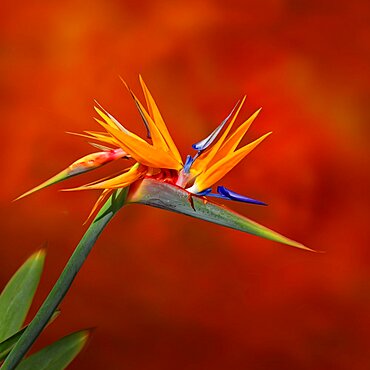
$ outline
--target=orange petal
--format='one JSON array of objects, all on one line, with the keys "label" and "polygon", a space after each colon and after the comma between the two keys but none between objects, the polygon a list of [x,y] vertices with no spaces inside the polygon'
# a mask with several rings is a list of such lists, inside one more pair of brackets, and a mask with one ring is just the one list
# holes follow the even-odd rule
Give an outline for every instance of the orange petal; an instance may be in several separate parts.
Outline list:
[{"label": "orange petal", "polygon": [[116,129],[105,123],[101,121],[99,122],[114,138],[118,140],[120,146],[124,150],[139,162],[149,167],[163,168],[176,169],[178,170],[182,168],[182,165],[166,152],[158,149],[148,143],[136,135],[127,134],[127,133]]},{"label": "orange petal", "polygon": [[85,185],[80,187],[69,189],[65,189],[65,191],[72,191],[92,189],[114,189],[123,188],[129,185],[137,180],[141,177],[144,176],[147,171],[147,167],[143,166],[138,163],[136,163],[130,170],[122,174],[104,181],[98,182],[94,184]]},{"label": "orange petal", "polygon": [[188,189],[191,192],[197,193],[212,186],[229,172],[233,168],[248,154],[260,143],[268,136],[272,133],[269,132],[258,139],[247,145],[230,154],[219,161],[210,167],[209,169],[202,173],[196,178],[195,183],[192,187]]},{"label": "orange petal", "polygon": [[170,134],[157,106],[151,94],[141,76],[139,76],[140,83],[142,87],[149,112],[155,123],[162,135],[174,157],[182,164],[182,159],[180,154]]},{"label": "orange petal", "polygon": [[114,189],[104,189],[102,193],[100,195],[89,214],[89,215],[84,223],[84,224],[88,223],[97,211],[99,209],[100,209],[103,204],[108,197],[113,193]]},{"label": "orange petal", "polygon": [[164,151],[169,151],[169,148],[161,133],[159,129],[153,120],[145,109],[132,91],[130,89],[130,92],[140,113],[145,121],[148,125],[150,133],[153,143],[154,147],[155,147]]},{"label": "orange petal", "polygon": [[103,143],[116,146],[119,146],[116,139],[107,133],[101,132],[84,131],[84,133],[80,133],[68,132],[66,133],[73,135],[87,138],[91,140],[97,140]]},{"label": "orange petal", "polygon": [[260,108],[246,120],[243,124],[238,127],[238,129],[233,132],[225,142],[215,156],[212,163],[215,163],[234,151],[255,119],[258,115],[262,108]]},{"label": "orange petal", "polygon": [[217,153],[224,141],[236,119],[244,103],[246,96],[244,96],[237,110],[233,116],[229,124],[222,135],[216,143],[208,150],[197,158],[192,167],[192,170],[199,173],[206,171],[208,167],[210,167],[213,159]]}]

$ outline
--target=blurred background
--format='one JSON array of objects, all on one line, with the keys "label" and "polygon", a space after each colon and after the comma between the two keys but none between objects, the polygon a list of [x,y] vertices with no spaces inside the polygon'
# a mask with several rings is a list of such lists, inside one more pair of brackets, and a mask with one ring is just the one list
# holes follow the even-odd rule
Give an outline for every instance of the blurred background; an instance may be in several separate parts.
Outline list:
[{"label": "blurred background", "polygon": [[[269,203],[268,208],[236,204],[230,206],[251,218],[326,254],[308,253],[186,217],[140,206],[125,208],[102,235],[62,305],[62,316],[41,335],[36,349],[78,328],[97,327],[89,344],[70,369],[198,370],[205,369],[296,369],[370,369],[370,285],[369,190],[369,72],[370,6],[368,1],[296,1],[288,0],[246,1],[92,1],[79,0],[58,2],[2,2],[0,8],[0,95],[2,151],[0,286],[4,284],[21,263],[47,240],[48,244],[46,267],[32,315],[44,299],[85,230],[83,223],[99,193],[94,192],[62,193],[59,185],[12,204],[11,200],[62,169],[81,156],[94,151],[82,138],[66,135],[66,131],[96,130],[92,99],[96,99],[133,131],[144,134],[140,117],[118,76],[122,76],[141,98],[137,74],[141,73],[153,94],[175,140],[185,157],[193,144],[214,129],[243,95],[248,95],[239,123],[262,105],[263,109],[247,135],[247,142],[270,130],[274,133],[221,182],[227,187]],[[114,166],[69,182],[66,186],[80,185],[111,172]]]}]

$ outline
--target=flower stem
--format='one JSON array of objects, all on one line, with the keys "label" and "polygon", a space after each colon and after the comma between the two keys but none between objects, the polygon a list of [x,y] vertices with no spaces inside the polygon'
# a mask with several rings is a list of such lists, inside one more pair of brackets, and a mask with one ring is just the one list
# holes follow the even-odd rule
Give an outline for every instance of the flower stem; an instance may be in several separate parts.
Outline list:
[{"label": "flower stem", "polygon": [[57,281],[46,299],[38,311],[35,316],[3,363],[1,370],[11,370],[15,369],[42,331],[61,302],[68,291],[74,279],[81,268],[96,241],[105,227],[117,212],[124,204],[127,196],[128,188],[116,190],[103,206],[91,224],[74,251]]}]

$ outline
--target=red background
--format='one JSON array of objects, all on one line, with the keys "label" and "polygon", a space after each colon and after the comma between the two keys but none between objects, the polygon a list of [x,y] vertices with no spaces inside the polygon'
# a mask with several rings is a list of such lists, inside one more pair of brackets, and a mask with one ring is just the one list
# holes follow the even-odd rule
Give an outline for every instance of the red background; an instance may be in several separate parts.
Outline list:
[{"label": "red background", "polygon": [[[121,74],[141,97],[137,76],[141,73],[152,91],[176,142],[185,156],[191,144],[210,132],[225,116],[243,94],[249,95],[239,122],[262,105],[263,109],[247,136],[249,141],[270,130],[274,133],[223,181],[223,185],[271,204],[266,208],[235,204],[230,206],[250,217],[326,254],[308,253],[175,214],[136,205],[123,210],[102,235],[62,305],[62,315],[41,337],[36,348],[79,328],[96,326],[92,340],[70,369],[214,369],[370,369],[370,278],[368,138],[369,134],[369,1],[192,1],[183,2],[153,1],[107,1],[20,2],[2,3],[0,13],[0,88],[2,169],[0,271],[1,287],[18,266],[46,240],[49,244],[45,271],[32,313],[43,300],[85,230],[82,224],[97,196],[96,192],[60,193],[60,185],[13,204],[11,200],[92,150],[81,138],[64,135],[64,131],[97,130],[92,118],[94,97],[135,132],[144,133],[134,105],[118,78]],[[96,178],[93,174],[69,182],[70,187]],[[107,167],[97,176],[112,171]]]}]

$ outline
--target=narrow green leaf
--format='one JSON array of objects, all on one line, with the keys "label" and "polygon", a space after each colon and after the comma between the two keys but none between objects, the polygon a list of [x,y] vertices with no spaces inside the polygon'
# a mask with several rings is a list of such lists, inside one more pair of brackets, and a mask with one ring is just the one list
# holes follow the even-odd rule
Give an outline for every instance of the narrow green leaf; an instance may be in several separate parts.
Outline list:
[{"label": "narrow green leaf", "polygon": [[79,331],[66,336],[41,350],[25,359],[17,366],[16,370],[62,370],[66,368],[78,354],[82,349],[88,339],[89,333],[86,329],[82,331]]},{"label": "narrow green leaf", "polygon": [[313,250],[298,242],[294,241],[235,212],[225,207],[207,200],[203,197],[192,195],[180,187],[159,181],[146,178],[137,187],[130,190],[130,194],[126,203],[139,203],[190,216],[258,236],[284,244],[302,249],[311,251]]},{"label": "narrow green leaf", "polygon": [[23,333],[25,331],[26,327],[24,327],[16,333],[2,342],[0,344],[0,362],[4,359],[14,346],[17,341],[18,341],[20,337]]},{"label": "narrow green leaf", "polygon": [[10,280],[0,295],[0,342],[17,332],[22,326],[31,304],[42,273],[45,257],[45,250],[40,250],[32,255],[17,271]]},{"label": "narrow green leaf", "polygon": [[[0,343],[0,361],[2,361],[7,355],[11,350],[19,339],[25,330],[26,330],[27,326],[26,326],[10,337]],[[60,314],[60,310],[59,309],[54,312],[54,313],[50,320],[49,319],[48,325],[54,321],[59,315]]]},{"label": "narrow green leaf", "polygon": [[59,305],[68,291],[74,279],[81,268],[92,248],[103,230],[112,218],[125,203],[127,195],[128,187],[121,189],[117,189],[106,202],[97,215],[78,244],[60,276],[46,299],[25,331],[5,360],[2,366],[1,370],[13,370],[20,362],[33,343],[40,334],[55,310]]}]

